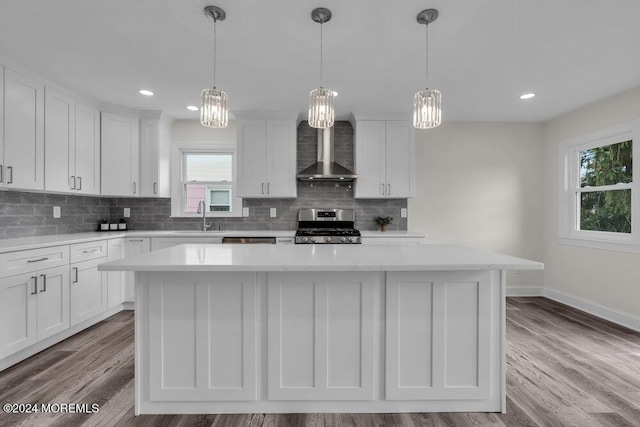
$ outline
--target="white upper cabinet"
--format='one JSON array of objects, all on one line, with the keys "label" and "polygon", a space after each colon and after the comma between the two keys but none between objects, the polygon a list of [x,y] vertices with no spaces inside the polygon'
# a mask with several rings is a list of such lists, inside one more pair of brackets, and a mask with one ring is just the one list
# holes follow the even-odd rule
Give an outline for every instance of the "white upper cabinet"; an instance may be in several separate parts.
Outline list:
[{"label": "white upper cabinet", "polygon": [[101,131],[101,194],[108,196],[138,196],[140,191],[139,166],[139,119],[137,118],[110,113],[102,112]]},{"label": "white upper cabinet", "polygon": [[297,192],[296,169],[296,122],[295,117],[291,119],[239,119],[237,125],[238,141],[238,196],[248,198],[285,198],[296,197]]},{"label": "white upper cabinet", "polygon": [[355,198],[403,198],[415,196],[415,131],[410,121],[382,120],[356,120],[355,129],[355,164],[358,177],[355,188]]},{"label": "white upper cabinet", "polygon": [[4,138],[2,150],[2,185],[8,188],[39,190],[44,190],[44,85],[10,69],[4,68]]},{"label": "white upper cabinet", "polygon": [[143,118],[141,121],[141,170],[140,195],[144,197],[170,197],[170,140],[172,120],[165,115],[158,112],[151,118]]},{"label": "white upper cabinet", "polygon": [[45,190],[65,192],[77,190],[77,177],[75,171],[75,100],[46,86],[45,94]]},{"label": "white upper cabinet", "polygon": [[99,110],[76,101],[75,115],[75,135],[76,139],[75,150],[75,174],[77,182],[76,189],[77,192],[87,194],[100,194],[100,178],[101,174],[100,157],[100,114]]},{"label": "white upper cabinet", "polygon": [[46,86],[45,93],[45,190],[52,191],[91,194],[99,194],[100,190],[100,114],[98,110],[76,101],[72,98]]}]

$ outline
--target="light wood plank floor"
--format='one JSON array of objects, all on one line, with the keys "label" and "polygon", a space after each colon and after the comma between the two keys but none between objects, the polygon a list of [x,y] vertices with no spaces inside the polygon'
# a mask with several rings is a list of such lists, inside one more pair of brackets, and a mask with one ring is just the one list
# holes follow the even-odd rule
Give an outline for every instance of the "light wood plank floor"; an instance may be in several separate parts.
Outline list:
[{"label": "light wood plank floor", "polygon": [[544,298],[509,298],[507,305],[507,414],[462,413],[414,414],[278,414],[175,416],[134,416],[133,375],[133,312],[122,312],[1,373],[0,378],[0,403],[44,403],[48,402],[95,403],[100,405],[100,411],[94,414],[34,415],[19,415],[0,413],[0,426],[113,426],[378,426],[630,426],[640,426],[640,334]]}]

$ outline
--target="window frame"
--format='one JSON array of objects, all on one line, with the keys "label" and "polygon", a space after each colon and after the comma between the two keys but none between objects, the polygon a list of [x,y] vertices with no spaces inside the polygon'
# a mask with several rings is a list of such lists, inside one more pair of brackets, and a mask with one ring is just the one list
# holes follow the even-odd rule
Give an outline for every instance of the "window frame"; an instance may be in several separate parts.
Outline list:
[{"label": "window frame", "polygon": [[223,154],[232,156],[232,181],[229,183],[221,184],[222,187],[226,186],[230,186],[231,192],[231,211],[207,211],[205,217],[241,217],[243,208],[243,199],[237,196],[237,179],[238,175],[237,166],[237,152],[235,144],[203,143],[177,143],[172,145],[171,158],[171,217],[194,218],[201,218],[202,214],[184,212],[185,195],[183,190],[185,182],[183,181],[185,160],[185,154]]},{"label": "window frame", "polygon": [[[558,241],[562,244],[625,252],[635,252],[640,253],[640,176],[634,176],[632,183],[591,187],[587,190],[580,186],[580,152],[595,148],[632,140],[632,161],[636,157],[640,158],[640,143],[640,119],[568,139],[561,142],[559,148],[559,184]],[[590,230],[580,230],[578,225],[580,208],[580,193],[591,191],[614,191],[631,189],[631,233],[619,233]]]}]

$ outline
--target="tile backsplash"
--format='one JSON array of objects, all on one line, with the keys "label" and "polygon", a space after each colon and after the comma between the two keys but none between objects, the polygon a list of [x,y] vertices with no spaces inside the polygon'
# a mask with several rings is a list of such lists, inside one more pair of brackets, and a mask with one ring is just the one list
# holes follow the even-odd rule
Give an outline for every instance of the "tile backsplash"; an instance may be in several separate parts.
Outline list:
[{"label": "tile backsplash", "polygon": [[[46,194],[12,191],[0,191],[0,239],[92,231],[96,230],[99,219],[108,218],[117,222],[123,215],[123,207],[131,208],[131,217],[127,219],[131,230],[196,230],[201,226],[201,218],[171,218],[170,199],[142,198],[113,198],[71,195]],[[350,208],[356,210],[356,228],[363,230],[374,230],[378,227],[372,222],[375,216],[393,216],[394,222],[386,228],[392,230],[407,230],[407,218],[400,218],[400,210],[407,207],[407,199],[354,199],[352,184],[327,182],[298,182],[298,197],[294,199],[243,199],[244,206],[249,208],[250,217],[218,218],[209,219],[215,229],[232,230],[295,230],[297,226],[297,213],[300,208]],[[349,122],[338,121],[335,125],[335,160],[351,170],[354,166],[353,128]],[[298,172],[316,162],[317,130],[309,127],[307,122],[302,122],[297,129]],[[61,206],[61,218],[53,219],[53,206]],[[274,218],[270,217],[270,208],[276,208],[278,215]]]}]

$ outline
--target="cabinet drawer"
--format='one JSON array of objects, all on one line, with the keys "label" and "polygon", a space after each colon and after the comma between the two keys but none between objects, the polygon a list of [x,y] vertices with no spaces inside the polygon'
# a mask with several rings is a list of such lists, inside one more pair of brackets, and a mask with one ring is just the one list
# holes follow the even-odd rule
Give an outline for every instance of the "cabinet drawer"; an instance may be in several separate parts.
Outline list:
[{"label": "cabinet drawer", "polygon": [[69,246],[65,245],[38,249],[11,252],[0,254],[0,277],[8,277],[16,275],[59,266],[65,265],[69,263]]},{"label": "cabinet drawer", "polygon": [[72,263],[100,258],[107,256],[107,240],[102,240],[100,241],[95,241],[91,242],[74,244],[70,245],[70,263]]}]

